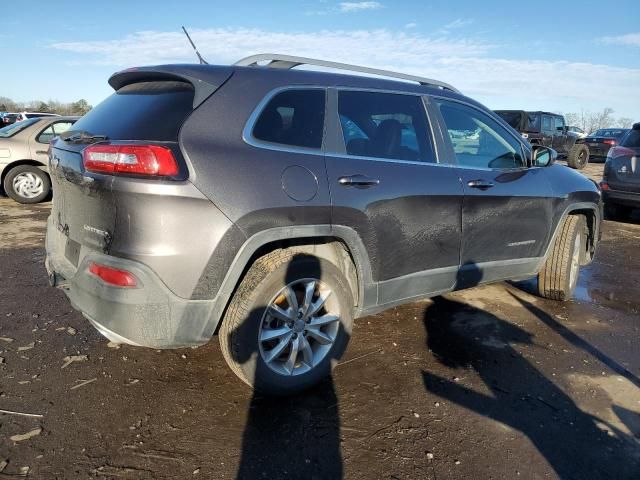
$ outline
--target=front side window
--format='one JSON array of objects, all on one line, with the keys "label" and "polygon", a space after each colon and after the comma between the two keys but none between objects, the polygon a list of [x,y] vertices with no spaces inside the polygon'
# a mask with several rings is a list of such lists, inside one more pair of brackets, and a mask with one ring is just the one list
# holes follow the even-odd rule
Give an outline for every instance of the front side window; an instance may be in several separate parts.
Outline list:
[{"label": "front side window", "polygon": [[541,127],[541,116],[540,114],[532,113],[528,113],[527,116],[527,129],[531,131],[539,131]]},{"label": "front side window", "polygon": [[564,121],[562,117],[554,117],[555,121],[555,126],[556,130],[562,130],[564,127]]},{"label": "front side window", "polygon": [[324,130],[325,104],[325,89],[292,89],[280,92],[273,97],[261,112],[253,128],[252,134],[255,139],[270,143],[316,149],[321,149]]},{"label": "front side window", "polygon": [[422,162],[436,162],[429,133],[427,119],[422,99],[417,96],[391,93],[345,90],[338,93],[338,110],[347,155]]},{"label": "front side window", "polygon": [[478,168],[497,168],[501,169],[518,168],[525,166],[520,143],[512,136],[497,122],[485,114],[474,108],[459,103],[442,100],[438,102],[439,108],[445,122],[458,164],[464,166]]}]

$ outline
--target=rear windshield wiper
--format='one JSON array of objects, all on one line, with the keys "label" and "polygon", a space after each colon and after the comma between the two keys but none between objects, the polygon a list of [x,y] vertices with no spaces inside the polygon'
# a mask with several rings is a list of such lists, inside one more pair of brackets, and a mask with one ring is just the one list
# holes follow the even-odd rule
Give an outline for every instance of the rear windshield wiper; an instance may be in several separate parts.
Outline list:
[{"label": "rear windshield wiper", "polygon": [[63,134],[60,137],[63,141],[73,143],[94,143],[100,141],[108,140],[108,137],[105,135],[95,135],[88,132],[82,131],[74,132],[68,135]]}]

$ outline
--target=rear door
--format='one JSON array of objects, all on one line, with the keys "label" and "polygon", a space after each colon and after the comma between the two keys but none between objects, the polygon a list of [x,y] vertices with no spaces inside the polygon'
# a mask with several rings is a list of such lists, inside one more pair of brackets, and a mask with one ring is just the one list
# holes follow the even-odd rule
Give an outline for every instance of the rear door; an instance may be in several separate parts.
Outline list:
[{"label": "rear door", "polygon": [[464,199],[462,209],[462,223],[461,274],[458,287],[470,286],[478,283],[517,276],[537,265],[547,238],[552,220],[551,188],[541,168],[527,168],[523,145],[518,139],[482,110],[469,104],[439,98],[436,103],[449,136],[448,141],[452,154],[455,158],[464,190]]},{"label": "rear door", "polygon": [[605,166],[605,177],[610,188],[615,190],[640,193],[640,129],[633,128],[623,139],[620,146],[612,148],[607,159]]},{"label": "rear door", "polygon": [[332,92],[334,122],[337,126],[337,153],[327,153],[326,161],[332,200],[332,224],[354,228],[365,243],[372,266],[374,281],[378,282],[378,304],[383,305],[399,300],[451,289],[454,284],[459,264],[460,234],[460,216],[462,188],[454,167],[439,163],[423,99],[420,95],[344,89]]}]

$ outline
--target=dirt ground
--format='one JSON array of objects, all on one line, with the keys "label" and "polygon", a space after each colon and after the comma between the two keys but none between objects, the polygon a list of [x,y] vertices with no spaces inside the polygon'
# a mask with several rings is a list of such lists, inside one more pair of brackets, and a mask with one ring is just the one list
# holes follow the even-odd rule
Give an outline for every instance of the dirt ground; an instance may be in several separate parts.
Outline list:
[{"label": "dirt ground", "polygon": [[[348,352],[328,381],[302,396],[274,400],[254,395],[225,367],[216,338],[203,348],[163,351],[123,346],[114,348],[70,306],[63,292],[48,286],[44,268],[43,235],[49,204],[25,207],[0,197],[0,409],[39,415],[34,417],[0,413],[0,479],[24,476],[40,479],[122,478],[129,479],[243,478],[258,479],[515,479],[640,479],[640,215],[624,223],[605,221],[603,239],[595,263],[581,271],[576,301],[565,303],[546,301],[530,294],[532,282],[486,286],[401,307],[357,321]],[[597,178],[599,165],[589,170]]]}]

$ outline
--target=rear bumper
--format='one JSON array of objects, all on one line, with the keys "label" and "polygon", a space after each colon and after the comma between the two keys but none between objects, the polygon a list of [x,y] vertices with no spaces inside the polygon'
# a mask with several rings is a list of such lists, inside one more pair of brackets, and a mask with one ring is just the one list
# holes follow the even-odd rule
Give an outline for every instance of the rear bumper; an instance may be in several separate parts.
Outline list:
[{"label": "rear bumper", "polygon": [[636,208],[640,208],[640,192],[636,193],[617,190],[602,190],[604,203],[608,202],[617,204],[624,205]]},{"label": "rear bumper", "polygon": [[[50,217],[47,227],[46,248],[47,252],[46,265],[50,280],[64,290],[74,308],[78,310],[106,337],[115,342],[155,348],[173,348],[202,345],[212,337],[216,323],[211,319],[215,300],[190,300],[179,297],[172,293],[155,273],[144,264],[94,252],[86,252],[81,255],[77,267],[67,259],[64,250],[66,239],[63,233],[57,230]],[[137,277],[139,287],[135,288],[122,288],[109,285],[87,271],[91,262],[129,271]]]}]

